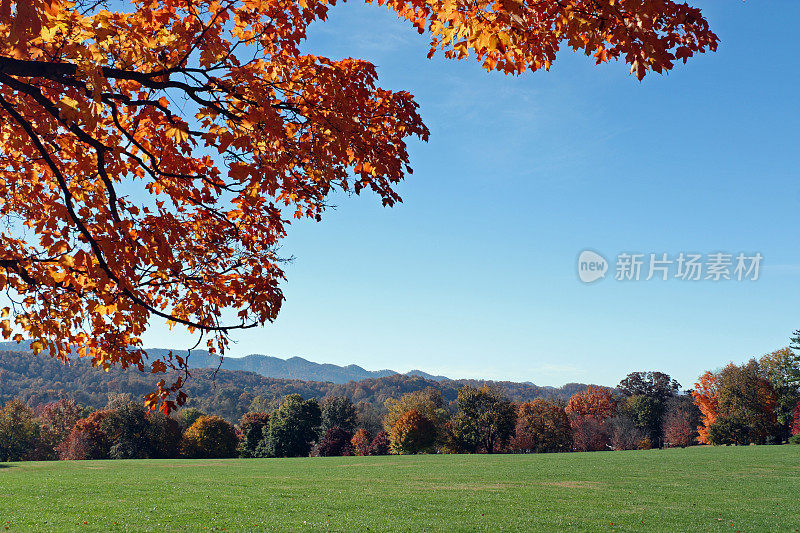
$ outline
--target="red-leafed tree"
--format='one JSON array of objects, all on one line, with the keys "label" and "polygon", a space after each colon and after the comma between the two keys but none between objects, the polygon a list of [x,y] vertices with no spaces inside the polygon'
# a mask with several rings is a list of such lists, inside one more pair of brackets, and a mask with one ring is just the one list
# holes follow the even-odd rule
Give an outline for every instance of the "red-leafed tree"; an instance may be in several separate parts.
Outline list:
[{"label": "red-leafed tree", "polygon": [[55,454],[61,444],[66,441],[70,433],[77,422],[81,417],[83,409],[72,399],[60,399],[41,406],[37,407],[37,417],[41,426],[42,438],[52,449]]},{"label": "red-leafed tree", "polygon": [[352,454],[351,440],[354,436],[348,431],[338,427],[334,427],[327,430],[315,450],[316,454],[323,457],[338,456],[347,456]]},{"label": "red-leafed tree", "polygon": [[616,412],[616,402],[610,389],[603,387],[589,386],[586,390],[575,393],[570,399],[565,409],[570,421],[573,437],[573,447],[579,451],[598,451],[610,449],[612,429],[607,422]]},{"label": "red-leafed tree", "polygon": [[59,452],[60,458],[70,460],[101,459],[109,459],[110,449],[113,444],[112,438],[108,433],[104,423],[108,419],[115,413],[111,410],[94,411],[87,417],[77,421],[66,440],[60,447]]},{"label": "red-leafed tree", "polygon": [[[3,335],[33,339],[32,348],[66,360],[73,348],[102,368],[117,365],[161,372],[173,367],[187,371],[184,359],[171,354],[146,363],[141,336],[152,318],[204,335],[211,351],[223,352],[229,333],[275,320],[284,298],[279,285],[284,277],[278,247],[293,217],[321,219],[332,191],[374,191],[386,206],[401,201],[394,187],[410,170],[406,139],[429,137],[411,93],[378,88],[375,65],[360,59],[337,60],[300,52],[309,24],[325,19],[333,0],[134,0],[130,10],[110,11],[94,0],[1,0],[0,17],[0,219],[23,221],[1,226],[0,237],[0,290],[14,290],[22,304],[3,311],[15,321],[0,320]],[[589,54],[598,63],[622,58],[640,80],[648,71],[663,72],[698,53],[716,49],[718,40],[698,8],[668,0],[481,0],[460,3],[447,0],[380,0],[431,39],[430,54],[440,49],[447,58],[463,58],[472,53],[486,69],[518,74],[526,70],[549,69],[562,46]],[[172,383],[161,380],[147,404],[170,410],[186,375]],[[237,319],[222,322],[226,309]]]},{"label": "red-leafed tree", "polygon": [[362,456],[369,455],[369,449],[371,441],[369,433],[366,429],[361,428],[356,431],[351,440],[351,444],[353,455]]},{"label": "red-leafed tree", "polygon": [[514,448],[521,451],[548,452],[569,451],[572,446],[572,433],[568,416],[562,406],[543,399],[537,399],[533,401],[522,404],[518,407],[515,431]]},{"label": "red-leafed tree", "polygon": [[385,431],[380,431],[375,436],[369,446],[367,455],[376,456],[388,455],[390,451],[390,446],[389,433]]},{"label": "red-leafed tree", "polygon": [[602,421],[614,415],[616,411],[616,402],[613,396],[611,389],[603,387],[590,386],[584,391],[580,391],[574,394],[570,399],[565,409],[566,413],[594,418]]}]

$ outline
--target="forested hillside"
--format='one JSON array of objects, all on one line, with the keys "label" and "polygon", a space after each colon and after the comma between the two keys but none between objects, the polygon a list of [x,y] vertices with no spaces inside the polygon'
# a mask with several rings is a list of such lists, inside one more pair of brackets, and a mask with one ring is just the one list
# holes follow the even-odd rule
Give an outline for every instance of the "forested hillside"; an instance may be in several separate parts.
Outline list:
[{"label": "forested hillside", "polygon": [[[332,395],[349,397],[354,403],[373,404],[378,411],[382,411],[384,401],[390,397],[399,397],[404,393],[431,387],[440,390],[446,401],[451,402],[456,399],[458,389],[467,384],[478,386],[495,383],[514,401],[527,401],[540,397],[567,399],[587,385],[572,383],[559,388],[537,386],[529,383],[497,382],[478,380],[456,380],[436,381],[413,375],[394,375],[339,384],[326,382],[268,378],[252,372],[204,369],[194,369],[185,389],[189,397],[189,405],[230,420],[236,420],[249,409],[253,401],[267,404],[288,394],[296,393],[306,398],[321,398]],[[74,360],[67,366],[45,355],[16,351],[0,351],[0,404],[18,396],[31,406],[69,396],[82,404],[100,408],[106,404],[109,393],[130,393],[135,399],[151,391],[157,375],[142,373],[134,369],[122,370],[114,368],[107,372],[91,367],[88,361]]]}]

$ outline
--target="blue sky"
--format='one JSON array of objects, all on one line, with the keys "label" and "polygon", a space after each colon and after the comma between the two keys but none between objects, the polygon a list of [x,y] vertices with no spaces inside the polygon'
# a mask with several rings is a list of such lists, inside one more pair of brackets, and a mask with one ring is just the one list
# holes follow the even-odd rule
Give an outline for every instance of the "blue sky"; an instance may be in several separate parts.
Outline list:
[{"label": "blue sky", "polygon": [[[384,209],[375,196],[339,197],[322,223],[302,222],[292,228],[282,251],[297,258],[287,269],[284,309],[275,323],[236,335],[229,356],[257,353],[404,371],[416,368],[453,377],[481,377],[558,385],[575,380],[613,386],[631,370],[662,370],[689,388],[702,371],[785,347],[792,330],[800,328],[800,98],[797,93],[796,21],[800,18],[800,3],[793,1],[741,2],[697,1],[722,41],[718,53],[699,56],[665,76],[652,75],[639,83],[622,62],[598,67],[586,57],[564,50],[550,71],[514,77],[485,72],[476,61],[426,60],[427,40],[385,8],[356,2],[332,8],[328,22],[313,25],[306,51],[335,58],[360,57],[377,64],[381,86],[414,93],[431,133],[430,142],[410,144],[414,174],[398,187],[405,203]],[[759,281],[644,281],[624,283],[613,280],[614,258],[620,252],[760,252],[764,257]],[[587,247],[601,253],[613,263],[607,279],[589,285],[579,282],[576,271],[576,256]],[[148,346],[183,348],[190,340],[155,323],[145,339]]]}]

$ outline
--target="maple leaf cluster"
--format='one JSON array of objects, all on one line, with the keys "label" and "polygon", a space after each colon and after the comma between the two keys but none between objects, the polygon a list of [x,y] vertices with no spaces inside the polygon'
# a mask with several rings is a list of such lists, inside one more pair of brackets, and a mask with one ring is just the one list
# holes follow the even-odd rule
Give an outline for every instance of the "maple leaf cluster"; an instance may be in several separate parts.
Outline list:
[{"label": "maple leaf cluster", "polygon": [[[363,59],[333,59],[299,52],[310,23],[324,20],[333,0],[134,0],[130,12],[113,12],[94,0],[0,0],[0,257],[0,287],[15,304],[3,310],[0,330],[5,338],[34,340],[31,347],[67,361],[73,350],[105,369],[118,365],[159,373],[174,368],[185,372],[174,384],[161,381],[146,402],[167,411],[186,400],[180,389],[188,374],[185,360],[175,354],[148,362],[140,340],[151,318],[195,331],[212,353],[223,353],[231,331],[263,324],[276,318],[283,300],[280,243],[293,219],[322,217],[331,191],[374,191],[388,207],[401,200],[393,187],[411,171],[406,142],[410,136],[426,140],[429,135],[410,92],[380,89],[375,66]],[[431,36],[431,53],[440,48],[448,58],[461,58],[473,51],[486,68],[518,73],[528,69],[549,68],[561,43],[593,55],[600,62],[623,57],[640,79],[649,69],[660,73],[694,54],[716,49],[717,39],[698,9],[666,0],[525,1],[378,0]],[[220,319],[227,310],[236,314],[232,323]]]}]

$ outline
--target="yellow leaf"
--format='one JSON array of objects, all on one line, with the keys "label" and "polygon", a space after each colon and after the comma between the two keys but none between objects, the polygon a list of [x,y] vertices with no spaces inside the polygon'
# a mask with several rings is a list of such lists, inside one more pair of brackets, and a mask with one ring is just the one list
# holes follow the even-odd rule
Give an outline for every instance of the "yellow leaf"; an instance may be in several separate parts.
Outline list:
[{"label": "yellow leaf", "polygon": [[188,138],[188,132],[179,127],[171,126],[165,132],[168,137],[174,139],[177,143],[185,142]]}]

